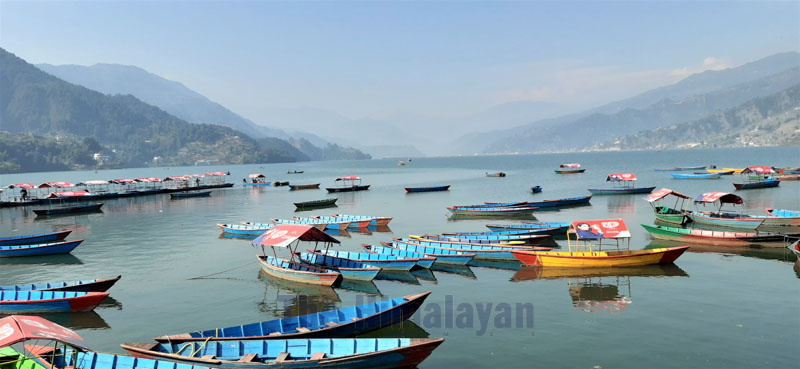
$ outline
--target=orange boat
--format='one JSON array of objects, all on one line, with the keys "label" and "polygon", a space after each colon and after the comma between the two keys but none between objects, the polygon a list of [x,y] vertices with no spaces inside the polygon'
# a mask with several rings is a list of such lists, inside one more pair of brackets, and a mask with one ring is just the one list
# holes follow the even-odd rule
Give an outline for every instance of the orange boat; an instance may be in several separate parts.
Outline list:
[{"label": "orange boat", "polygon": [[[573,221],[567,233],[569,252],[511,251],[514,257],[525,265],[549,267],[570,268],[579,268],[626,267],[672,263],[690,247],[687,246],[639,250],[630,250],[630,234],[622,219],[606,219],[602,220]],[[613,251],[602,251],[603,240],[615,242],[615,246],[607,245],[605,247],[615,247]],[[570,238],[571,234],[576,236],[574,244]],[[623,250],[621,243],[625,245]]]}]

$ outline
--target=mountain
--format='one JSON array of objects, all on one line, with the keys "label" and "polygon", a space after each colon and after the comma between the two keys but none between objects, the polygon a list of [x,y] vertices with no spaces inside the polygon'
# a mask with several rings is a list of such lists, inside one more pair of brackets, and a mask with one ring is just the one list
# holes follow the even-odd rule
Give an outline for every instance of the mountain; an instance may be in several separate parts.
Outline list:
[{"label": "mountain", "polygon": [[775,94],[750,100],[736,107],[721,111],[699,120],[637,133],[609,141],[593,148],[601,150],[661,149],[707,147],[800,145],[800,83]]},{"label": "mountain", "polygon": [[[722,109],[734,107],[750,99],[775,93],[800,82],[800,60],[797,53],[785,53],[724,71],[706,72],[685,79],[671,86],[650,91],[614,105],[623,109],[611,114],[593,112],[580,114],[571,119],[561,118],[535,122],[522,129],[517,129],[507,134],[486,134],[494,140],[483,146],[483,152],[512,152],[567,151],[578,150],[602,143],[613,137],[699,119]],[[627,107],[650,99],[654,96],[665,97],[643,108]],[[730,81],[740,81],[756,76],[756,79],[736,84]],[[731,80],[722,84],[719,76],[727,76]],[[711,90],[697,95],[693,92]],[[767,69],[790,67],[782,70]]]},{"label": "mountain", "polygon": [[[221,163],[247,163],[290,162],[304,159],[292,155],[286,151],[261,144],[245,134],[227,127],[208,124],[191,124],[143,102],[130,95],[105,95],[93,90],[66,82],[44,72],[7,51],[0,49],[0,129],[16,136],[31,135],[59,140],[71,140],[82,137],[90,137],[114,154],[114,159],[123,166],[162,165],[192,165],[198,160],[209,160]],[[7,147],[0,147],[0,151],[4,151]]]}]

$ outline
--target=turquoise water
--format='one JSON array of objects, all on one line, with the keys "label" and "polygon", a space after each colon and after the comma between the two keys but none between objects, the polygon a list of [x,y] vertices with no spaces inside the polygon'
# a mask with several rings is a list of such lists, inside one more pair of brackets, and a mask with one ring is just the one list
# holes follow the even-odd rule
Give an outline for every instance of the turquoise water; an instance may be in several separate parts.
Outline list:
[{"label": "turquoise water", "polygon": [[[373,284],[331,289],[277,283],[259,276],[255,249],[243,240],[221,238],[215,224],[287,218],[296,215],[339,213],[393,216],[389,232],[340,235],[341,250],[358,250],[361,243],[376,243],[411,234],[486,230],[483,224],[516,222],[481,219],[455,221],[449,218],[445,206],[493,201],[540,200],[585,195],[587,188],[604,186],[607,173],[634,172],[639,178],[637,185],[667,187],[693,196],[708,191],[733,191],[734,175],[718,180],[674,180],[653,168],[715,164],[720,168],[752,165],[799,166],[800,147],[682,151],[594,153],[414,159],[408,166],[397,166],[395,160],[174,168],[154,168],[88,172],[38,173],[0,176],[0,184],[54,180],[80,180],[179,175],[229,169],[235,188],[214,191],[211,198],[172,200],[166,195],[105,201],[102,213],[37,220],[30,209],[0,209],[0,235],[74,229],[71,239],[87,240],[70,255],[31,259],[0,259],[0,285],[43,281],[89,279],[124,275],[111,292],[112,297],[92,313],[54,314],[46,317],[78,331],[97,350],[119,352],[119,342],[147,342],[155,336],[264,320],[325,308],[351,305],[381,295],[388,298],[432,290],[432,294],[412,324],[375,333],[371,336],[446,337],[446,341],[421,367],[515,367],[630,368],[653,367],[738,368],[795,366],[800,332],[800,282],[793,268],[794,256],[781,249],[760,250],[748,249],[692,248],[672,266],[610,271],[571,271],[566,274],[534,269],[520,269],[512,263],[408,275],[392,275]],[[650,206],[637,195],[593,197],[590,206],[536,214],[542,222],[622,217],[632,232],[632,249],[645,248],[652,242],[639,224],[653,222]],[[333,186],[333,177],[358,174],[372,188],[364,192],[329,195],[323,190],[288,191],[288,187],[240,188],[241,178],[258,171],[270,179]],[[761,215],[766,207],[800,209],[800,181],[782,183],[779,188],[736,192],[745,199],[744,211]],[[292,203],[336,196],[339,207],[295,214]],[[451,184],[451,191],[405,195],[402,187]],[[587,171],[576,175],[555,175],[552,170],[562,162],[580,162]],[[506,178],[485,178],[485,171],[506,171]],[[545,190],[533,196],[528,188],[540,184]],[[533,325],[529,325],[526,306],[533,306]],[[285,175],[288,170],[305,170],[304,174]]]}]

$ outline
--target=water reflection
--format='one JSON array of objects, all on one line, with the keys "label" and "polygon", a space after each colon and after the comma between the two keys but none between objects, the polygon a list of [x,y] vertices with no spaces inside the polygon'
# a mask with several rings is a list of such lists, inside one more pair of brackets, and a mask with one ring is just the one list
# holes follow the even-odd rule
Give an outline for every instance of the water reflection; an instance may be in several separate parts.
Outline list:
[{"label": "water reflection", "polygon": [[381,270],[375,278],[377,280],[383,280],[394,281],[407,284],[416,285],[420,285],[420,283],[414,275],[407,271]]},{"label": "water reflection", "polygon": [[562,268],[530,267],[523,267],[515,273],[511,280],[515,282],[542,279],[588,278],[609,277],[671,277],[675,276],[688,277],[689,275],[679,267],[673,264],[659,264],[637,267],[611,268],[588,268],[584,269]]},{"label": "water reflection", "polygon": [[506,260],[488,260],[482,259],[476,260],[474,259],[469,262],[469,266],[475,267],[479,267],[495,269],[508,270],[515,271],[519,270],[523,267],[520,262],[515,260],[514,261]]},{"label": "water reflection", "polygon": [[376,285],[371,281],[361,281],[355,280],[343,279],[340,284],[336,288],[342,289],[374,295],[382,295],[382,294]]},{"label": "water reflection", "polygon": [[268,314],[275,316],[289,316],[302,315],[334,308],[341,301],[338,295],[331,287],[292,282],[273,279],[262,271],[259,271],[258,278],[265,283],[264,300],[258,304],[259,310]]},{"label": "water reflection", "polygon": [[440,264],[434,263],[430,269],[437,272],[459,275],[471,279],[477,279],[475,275],[469,266],[461,265],[454,265]]},{"label": "water reflection", "polygon": [[640,196],[635,196],[617,195],[615,196],[607,196],[607,208],[610,213],[631,214],[635,213],[636,205],[636,201],[640,200]]},{"label": "water reflection", "polygon": [[[72,219],[84,221],[88,221],[92,217],[96,217],[103,216],[105,212],[101,209],[97,209],[99,210],[86,211],[79,214],[68,213],[62,214],[55,214],[43,216],[37,216],[33,219],[37,222],[44,222],[67,218]],[[39,211],[39,208],[35,209]]]},{"label": "water reflection", "polygon": [[95,311],[89,311],[87,312],[59,313],[53,313],[42,315],[48,320],[73,330],[86,329],[109,329],[110,327],[106,321]]},{"label": "water reflection", "polygon": [[397,337],[412,338],[427,338],[431,335],[412,320],[409,319],[385,328],[370,332],[357,336],[360,338],[393,338]]},{"label": "water reflection", "polygon": [[435,282],[437,281],[435,276],[431,270],[426,268],[424,268],[420,269],[412,270],[411,273],[414,276],[418,279],[426,280],[427,281]]},{"label": "water reflection", "polygon": [[123,307],[121,302],[117,300],[110,296],[105,297],[98,306],[98,308],[107,309],[123,310],[122,309]]},{"label": "water reflection", "polygon": [[79,265],[84,263],[80,259],[71,254],[59,254],[55,255],[48,255],[32,257],[2,258],[0,258],[0,265]]},{"label": "water reflection", "polygon": [[[787,262],[794,262],[794,258],[787,254],[785,247],[760,247],[756,245],[740,247],[688,244],[690,246],[687,252],[702,253],[709,253],[730,254],[747,257],[769,260],[777,260]],[[686,243],[676,241],[662,240],[654,240],[644,248],[649,249],[671,247],[687,245]]]}]

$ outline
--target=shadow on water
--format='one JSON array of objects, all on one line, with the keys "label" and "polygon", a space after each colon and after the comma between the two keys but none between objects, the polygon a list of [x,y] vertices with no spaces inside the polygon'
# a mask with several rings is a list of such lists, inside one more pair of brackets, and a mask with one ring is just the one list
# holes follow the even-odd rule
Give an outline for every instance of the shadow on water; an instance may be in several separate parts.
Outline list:
[{"label": "shadow on water", "polygon": [[371,281],[361,281],[344,279],[336,288],[341,289],[364,293],[374,295],[382,295],[382,294],[376,285]]},{"label": "shadow on water", "polygon": [[417,279],[411,272],[405,271],[394,271],[381,270],[378,274],[375,279],[378,280],[382,280],[393,281],[413,285],[420,285],[420,283]]},{"label": "shadow on water", "polygon": [[409,319],[397,324],[381,329],[363,334],[358,336],[360,338],[392,338],[396,337],[413,338],[428,338],[430,334],[413,321]]},{"label": "shadow on water", "polygon": [[117,300],[110,296],[108,296],[102,300],[98,306],[98,308],[105,309],[111,309],[122,310],[123,306],[121,302]]},{"label": "shadow on water", "polygon": [[477,267],[495,269],[516,271],[522,268],[521,262],[514,260],[515,261],[503,260],[476,260],[474,259],[469,262],[469,266],[473,267]]},{"label": "shadow on water", "polygon": [[84,263],[78,258],[71,254],[60,254],[56,255],[48,255],[32,257],[4,258],[0,258],[0,265],[80,265]]},{"label": "shadow on water", "polygon": [[676,265],[672,264],[659,264],[637,267],[611,268],[588,268],[584,269],[572,268],[523,267],[512,276],[511,281],[515,282],[544,279],[592,278],[605,277],[686,277],[690,276],[686,272]]},{"label": "shadow on water", "polygon": [[430,270],[440,273],[454,274],[462,276],[471,279],[477,279],[475,275],[469,266],[463,265],[454,265],[440,264],[434,263]]},{"label": "shadow on water", "polygon": [[90,311],[86,312],[60,313],[45,314],[43,315],[46,319],[63,326],[74,330],[83,329],[109,329],[110,327],[106,321],[95,311]]},{"label": "shadow on water", "polygon": [[431,270],[426,268],[420,268],[422,269],[417,269],[410,271],[412,272],[410,273],[418,279],[435,282],[437,281],[435,276]]}]

